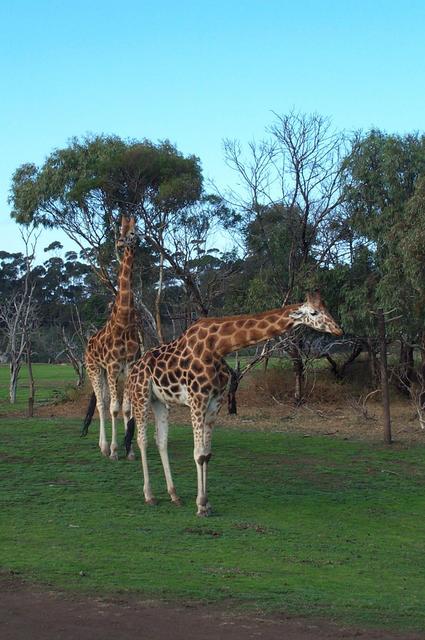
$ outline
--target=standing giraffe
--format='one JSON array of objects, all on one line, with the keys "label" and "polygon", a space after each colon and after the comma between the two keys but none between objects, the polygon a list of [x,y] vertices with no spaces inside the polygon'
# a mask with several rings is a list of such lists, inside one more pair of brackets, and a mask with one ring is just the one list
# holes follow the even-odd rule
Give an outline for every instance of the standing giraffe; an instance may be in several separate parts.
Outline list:
[{"label": "standing giraffe", "polygon": [[[343,333],[325,307],[318,293],[307,296],[305,303],[290,305],[262,313],[216,318],[203,318],[197,321],[176,340],[146,353],[133,365],[128,378],[128,390],[137,432],[137,440],[141,453],[144,478],[144,494],[146,503],[152,504],[156,502],[151,489],[147,459],[147,434],[146,421],[149,402],[154,412],[156,427],[156,441],[162,461],[168,492],[173,503],[181,504],[173,483],[168,457],[168,405],[173,404],[187,405],[190,409],[194,440],[194,458],[196,466],[198,483],[197,496],[197,516],[207,516],[212,512],[207,498],[207,473],[211,452],[212,427],[223,400],[230,375],[228,367],[223,358],[226,354],[277,336],[300,324],[338,336]],[[131,441],[131,428],[135,425],[129,425],[127,447]]]},{"label": "standing giraffe", "polygon": [[[94,391],[96,401],[89,410],[82,435],[86,432],[96,403],[99,412],[100,424],[99,446],[103,455],[108,456],[113,460],[118,459],[118,451],[116,421],[120,408],[118,393],[118,379],[123,374],[126,379],[130,367],[140,356],[140,349],[136,323],[136,318],[132,288],[132,278],[135,247],[137,243],[134,218],[128,219],[122,216],[120,235],[117,242],[117,249],[124,249],[118,279],[118,289],[110,316],[105,326],[92,336],[88,342],[85,357],[86,368]],[[107,410],[108,396],[110,401],[109,406],[112,422],[112,436],[110,449],[108,443],[105,428],[105,418]],[[130,405],[125,390],[122,406],[126,432],[130,414]],[[128,450],[128,459],[134,459],[134,451]]]}]

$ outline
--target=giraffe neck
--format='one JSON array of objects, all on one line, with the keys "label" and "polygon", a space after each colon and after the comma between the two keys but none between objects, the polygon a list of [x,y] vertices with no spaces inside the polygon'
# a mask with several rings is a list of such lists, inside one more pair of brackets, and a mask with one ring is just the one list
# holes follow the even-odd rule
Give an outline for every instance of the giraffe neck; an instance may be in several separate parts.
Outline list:
[{"label": "giraffe neck", "polygon": [[118,279],[118,291],[115,300],[111,316],[111,323],[127,326],[134,323],[135,319],[134,298],[132,288],[133,265],[134,257],[134,248],[126,247],[123,256],[120,267]]},{"label": "giraffe neck", "polygon": [[217,355],[222,356],[232,352],[277,336],[289,330],[293,326],[294,320],[288,315],[302,305],[296,304],[260,313],[218,318],[210,318],[199,320],[198,337],[204,327],[211,341],[211,347]]}]

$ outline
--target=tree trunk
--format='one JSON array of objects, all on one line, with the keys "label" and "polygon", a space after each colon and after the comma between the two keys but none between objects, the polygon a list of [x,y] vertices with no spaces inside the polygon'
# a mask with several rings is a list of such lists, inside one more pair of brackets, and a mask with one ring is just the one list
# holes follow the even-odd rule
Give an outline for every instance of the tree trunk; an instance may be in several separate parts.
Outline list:
[{"label": "tree trunk", "polygon": [[369,365],[371,378],[372,386],[377,386],[379,383],[379,372],[376,354],[376,349],[373,338],[367,338],[367,344],[369,360]]},{"label": "tree trunk", "polygon": [[399,387],[402,392],[409,394],[409,390],[411,386],[413,380],[414,364],[414,350],[412,346],[407,344],[403,339],[401,339],[400,348],[399,365],[400,377],[401,383]]},{"label": "tree trunk", "polygon": [[236,392],[238,388],[241,377],[241,369],[240,362],[239,351],[236,351],[235,356],[235,364],[233,370],[229,365],[230,376],[230,380],[227,397],[228,405],[228,413],[232,415],[237,415],[237,407]]},{"label": "tree trunk", "polygon": [[237,409],[236,392],[238,388],[240,380],[240,370],[239,366],[237,370],[231,370],[230,383],[228,393],[228,413],[231,415],[237,415]]},{"label": "tree trunk", "polygon": [[387,361],[387,350],[386,331],[384,314],[382,309],[378,309],[377,315],[378,323],[378,328],[380,351],[380,364],[382,397],[383,407],[384,429],[384,441],[387,445],[392,443],[391,429],[390,408]]},{"label": "tree trunk", "polygon": [[164,344],[164,337],[163,333],[161,316],[160,311],[162,296],[163,285],[164,265],[164,259],[162,251],[160,254],[159,275],[158,288],[156,297],[155,302],[155,313],[156,327],[159,340],[160,344]]},{"label": "tree trunk", "polygon": [[77,384],[77,388],[81,388],[84,386],[85,376],[85,370],[84,363],[79,361],[78,365],[78,369],[77,373],[78,377]]},{"label": "tree trunk", "polygon": [[302,359],[300,356],[297,356],[293,363],[295,375],[294,398],[295,402],[298,406],[303,401],[304,386],[304,367]]},{"label": "tree trunk", "polygon": [[326,354],[326,358],[330,364],[332,373],[334,374],[337,380],[343,380],[345,373],[346,368],[355,361],[360,354],[363,348],[363,343],[360,341],[355,341],[350,355],[343,363],[339,366],[337,361],[333,359],[330,354]]},{"label": "tree trunk", "polygon": [[331,370],[337,380],[341,380],[342,378],[338,364],[332,357],[329,353],[325,356],[331,366]]},{"label": "tree trunk", "polygon": [[341,365],[339,372],[342,380],[345,374],[345,369],[354,362],[361,353],[363,349],[364,343],[361,341],[359,341],[354,343],[351,354],[347,360]]},{"label": "tree trunk", "polygon": [[304,363],[302,358],[301,347],[301,341],[296,345],[289,354],[292,360],[295,379],[294,384],[294,399],[296,406],[302,403],[304,392],[304,376],[305,378]]},{"label": "tree trunk", "polygon": [[421,336],[421,363],[419,380],[423,390],[420,396],[420,406],[422,410],[425,410],[425,330]]},{"label": "tree trunk", "polygon": [[27,360],[29,381],[29,385],[28,408],[28,417],[33,417],[34,413],[35,389],[35,383],[34,379],[33,372],[31,357],[31,347],[28,343],[27,348]]},{"label": "tree trunk", "polygon": [[11,404],[15,404],[16,400],[17,386],[19,374],[21,366],[20,363],[12,362],[10,364],[10,371],[9,394],[9,400]]}]

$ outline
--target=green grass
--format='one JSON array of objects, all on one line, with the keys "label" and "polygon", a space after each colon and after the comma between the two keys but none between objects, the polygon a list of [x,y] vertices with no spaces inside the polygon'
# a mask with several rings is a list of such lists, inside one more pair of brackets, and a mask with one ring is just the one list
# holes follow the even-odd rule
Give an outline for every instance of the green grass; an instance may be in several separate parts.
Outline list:
[{"label": "green grass", "polygon": [[[51,364],[35,363],[33,369],[36,389],[35,396],[35,408],[48,402],[61,401],[66,397],[67,391],[71,389],[75,383],[76,376],[71,366],[60,364]],[[28,376],[28,369],[25,364],[21,370],[18,382],[16,403],[12,406],[9,402],[9,366],[1,364],[0,367],[0,415],[15,413],[21,413],[26,411],[28,403],[28,391],[29,387]]]},{"label": "green grass", "polygon": [[316,615],[369,626],[425,630],[424,589],[425,548],[425,447],[389,448],[322,437],[217,429],[214,435],[209,489],[215,515],[205,520],[195,518],[196,475],[192,455],[191,430],[177,425],[170,432],[170,454],[176,485],[185,505],[178,509],[168,502],[159,457],[153,443],[149,451],[153,486],[160,503],[156,508],[143,505],[141,465],[123,460],[113,463],[101,457],[97,447],[97,424],[92,426],[87,440],[79,438],[79,420],[10,418],[1,420],[0,567],[57,588],[103,594],[136,592],[148,597],[203,601],[301,615]]}]

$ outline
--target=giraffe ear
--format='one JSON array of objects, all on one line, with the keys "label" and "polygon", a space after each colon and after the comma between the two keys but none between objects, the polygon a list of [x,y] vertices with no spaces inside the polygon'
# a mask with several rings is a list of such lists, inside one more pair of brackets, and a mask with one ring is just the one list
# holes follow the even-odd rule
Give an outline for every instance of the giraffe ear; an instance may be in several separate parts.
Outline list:
[{"label": "giraffe ear", "polygon": [[121,236],[124,236],[126,234],[128,227],[129,224],[129,220],[123,214],[121,221],[121,227],[120,232]]},{"label": "giraffe ear", "polygon": [[306,298],[308,303],[314,305],[318,305],[322,303],[320,294],[318,290],[315,290],[317,291],[307,293],[307,298]]}]

